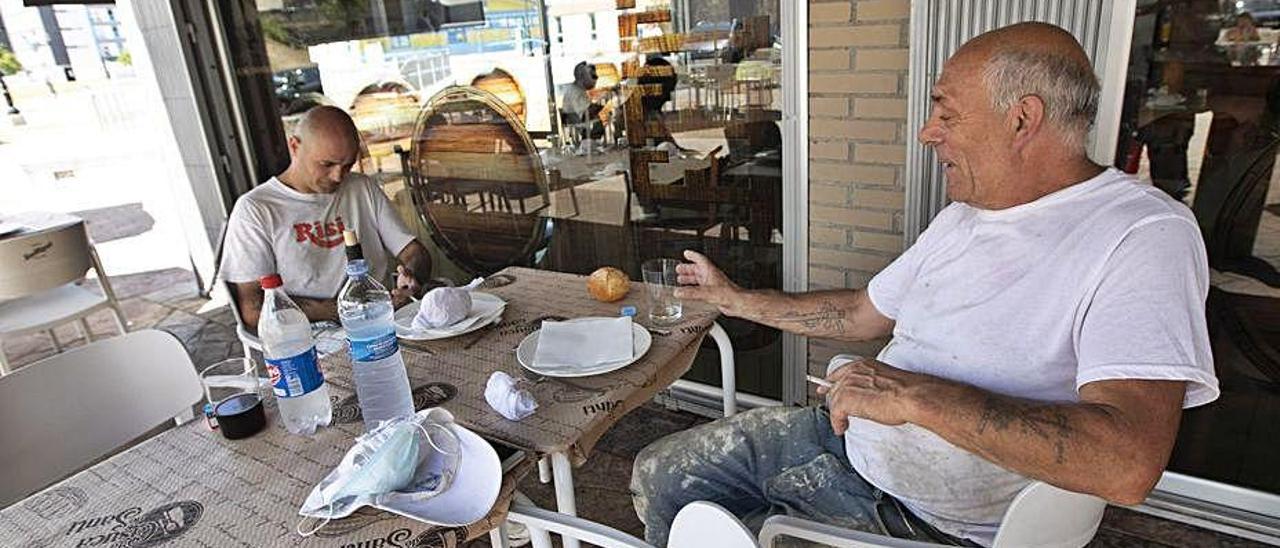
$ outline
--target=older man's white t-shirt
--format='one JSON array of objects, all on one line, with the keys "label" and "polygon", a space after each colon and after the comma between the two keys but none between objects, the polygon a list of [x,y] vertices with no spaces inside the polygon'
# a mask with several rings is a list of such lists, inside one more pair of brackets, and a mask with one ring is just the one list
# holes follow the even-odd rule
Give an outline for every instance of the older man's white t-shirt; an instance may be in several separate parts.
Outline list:
[{"label": "older man's white t-shirt", "polygon": [[[1205,404],[1218,397],[1203,306],[1208,292],[1208,267],[1200,231],[1188,208],[1118,170],[1108,170],[1094,178],[1017,207],[986,211],[956,202],[943,210],[911,248],[870,282],[868,295],[879,312],[897,321],[890,344],[878,355],[881,361],[900,368],[967,383],[996,393],[1051,402],[1077,402],[1081,385],[1111,379],[1186,380],[1185,408]],[[870,483],[901,500],[911,511],[948,534],[990,545],[1005,509],[1029,479],[956,447],[931,432],[912,424],[894,427],[855,418],[845,436],[850,463]]]},{"label": "older man's white t-shirt", "polygon": [[345,280],[345,256],[342,231],[350,228],[358,234],[364,256],[369,263],[371,275],[385,284],[391,283],[395,258],[414,238],[399,217],[390,201],[374,181],[364,175],[352,173],[348,175],[333,194],[311,194],[298,192],[274,177],[245,194],[237,201],[229,218],[221,264],[222,279],[234,283],[257,282],[260,277],[273,273],[281,274],[286,294],[321,299],[335,298]]}]

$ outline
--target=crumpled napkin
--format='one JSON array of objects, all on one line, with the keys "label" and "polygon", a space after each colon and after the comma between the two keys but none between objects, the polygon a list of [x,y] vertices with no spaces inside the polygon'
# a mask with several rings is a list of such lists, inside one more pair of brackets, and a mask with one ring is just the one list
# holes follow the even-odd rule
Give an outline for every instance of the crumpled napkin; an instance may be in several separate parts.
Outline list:
[{"label": "crumpled napkin", "polygon": [[468,317],[472,305],[471,290],[477,287],[483,282],[483,278],[476,278],[465,287],[441,287],[433,289],[426,293],[419,304],[419,309],[412,322],[413,328],[421,330],[444,328],[457,323]]},{"label": "crumpled napkin", "polygon": [[488,404],[498,413],[509,420],[518,421],[532,414],[539,405],[528,390],[517,387],[517,381],[503,371],[495,371],[488,380],[485,391],[485,398]]}]

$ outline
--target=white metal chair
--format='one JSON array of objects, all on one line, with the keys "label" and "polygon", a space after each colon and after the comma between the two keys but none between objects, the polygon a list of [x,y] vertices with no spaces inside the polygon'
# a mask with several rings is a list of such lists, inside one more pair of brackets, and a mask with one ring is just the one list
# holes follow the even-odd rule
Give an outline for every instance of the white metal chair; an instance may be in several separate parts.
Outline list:
[{"label": "white metal chair", "polygon": [[[79,222],[31,237],[0,240],[0,375],[7,375],[10,370],[3,353],[3,338],[46,330],[59,353],[64,348],[53,331],[58,325],[78,319],[78,328],[86,342],[92,341],[86,316],[102,309],[110,309],[120,332],[125,334],[127,323],[83,222]],[[91,267],[96,273],[103,296],[79,285]]]},{"label": "white metal chair", "polygon": [[204,396],[191,359],[179,341],[167,333],[149,329],[95,342],[48,358],[0,379],[0,462],[5,470],[0,476],[0,508],[10,504],[85,466],[171,418],[180,424],[193,418],[192,406]]},{"label": "white metal chair", "polygon": [[[766,520],[757,539],[735,516],[721,506],[705,501],[697,501],[685,506],[675,517],[669,539],[668,548],[774,547],[778,538],[786,536],[841,548],[924,548],[938,545],[888,537],[829,525],[789,516],[773,516]],[[1087,544],[1096,533],[1106,505],[1105,501],[1097,497],[1063,490],[1042,482],[1034,482],[1021,491],[1005,513],[993,544],[993,548],[1006,548],[1034,546],[1044,548],[1078,548]],[[522,524],[529,528],[534,548],[551,547],[549,532],[608,548],[650,547],[641,540],[606,526],[580,518],[525,505],[512,504],[507,521]]]}]

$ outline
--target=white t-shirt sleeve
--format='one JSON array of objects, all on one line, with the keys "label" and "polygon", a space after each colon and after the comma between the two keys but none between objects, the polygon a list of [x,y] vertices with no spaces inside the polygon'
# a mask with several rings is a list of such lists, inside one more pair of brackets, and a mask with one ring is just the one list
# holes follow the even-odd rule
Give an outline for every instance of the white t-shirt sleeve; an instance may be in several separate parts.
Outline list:
[{"label": "white t-shirt sleeve", "polygon": [[415,237],[409,230],[399,216],[394,205],[376,182],[370,179],[366,181],[366,188],[369,194],[370,205],[374,215],[374,220],[380,237],[390,255],[394,259]]},{"label": "white t-shirt sleeve", "polygon": [[1184,217],[1167,217],[1142,224],[1129,232],[1107,260],[1097,286],[1077,322],[1076,349],[1078,364],[1076,388],[1095,381],[1127,379],[1186,381],[1184,408],[1207,404],[1218,397],[1219,389],[1211,356],[1205,311],[1209,281],[1206,255],[1199,229]]},{"label": "white t-shirt sleeve", "polygon": [[227,282],[236,283],[256,282],[263,276],[277,272],[275,257],[269,232],[268,222],[262,211],[242,198],[236,203],[228,220],[220,269],[222,279]]}]

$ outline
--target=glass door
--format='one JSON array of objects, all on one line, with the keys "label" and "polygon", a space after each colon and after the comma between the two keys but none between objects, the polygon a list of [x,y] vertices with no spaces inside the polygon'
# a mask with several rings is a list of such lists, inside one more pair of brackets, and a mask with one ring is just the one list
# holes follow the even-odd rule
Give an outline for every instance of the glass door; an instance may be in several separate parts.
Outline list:
[{"label": "glass door", "polygon": [[[1147,180],[1192,209],[1202,230],[1212,271],[1208,313],[1216,368],[1223,394],[1216,403],[1186,412],[1169,468],[1170,472],[1249,490],[1252,500],[1271,500],[1271,517],[1280,517],[1280,456],[1276,439],[1280,437],[1280,170],[1275,169],[1280,137],[1280,57],[1276,51],[1280,32],[1280,1],[1221,2],[1213,0],[1177,3],[1138,1],[1116,165]],[[1187,482],[1166,480],[1162,487]]]},{"label": "glass door", "polygon": [[[639,280],[641,261],[662,257],[679,258],[686,248],[705,253],[745,288],[783,287],[782,32],[780,0],[693,1],[689,0],[412,0],[356,2],[329,0],[259,0],[254,17],[261,28],[268,67],[233,67],[235,73],[270,70],[278,119],[246,121],[250,125],[277,125],[286,136],[305,110],[317,104],[336,105],[353,115],[366,149],[358,169],[378,181],[433,253],[438,275],[462,281],[512,264],[582,274],[610,265]],[[782,338],[779,331],[727,318],[721,322],[735,346],[738,391],[782,400]],[[718,387],[719,357],[709,341],[687,379]],[[281,132],[249,131],[261,140]]]}]

